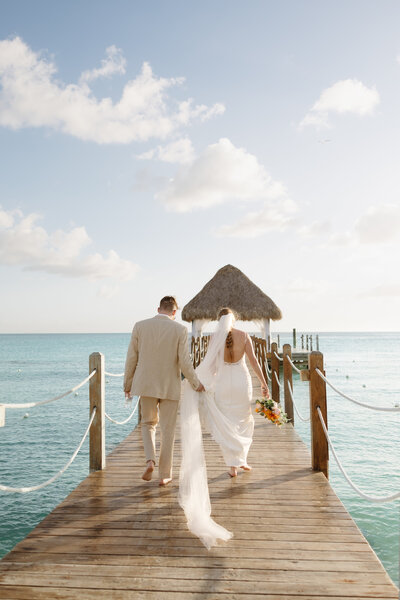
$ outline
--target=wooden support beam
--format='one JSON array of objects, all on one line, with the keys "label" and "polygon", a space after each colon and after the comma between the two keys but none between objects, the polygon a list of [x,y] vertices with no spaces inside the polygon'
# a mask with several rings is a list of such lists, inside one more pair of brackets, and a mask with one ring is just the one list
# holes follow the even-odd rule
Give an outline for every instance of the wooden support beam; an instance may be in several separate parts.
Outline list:
[{"label": "wooden support beam", "polygon": [[90,416],[94,408],[96,408],[96,413],[90,430],[89,453],[89,467],[91,472],[104,469],[106,461],[105,456],[105,378],[104,355],[97,352],[91,354],[89,358],[89,374],[96,368],[96,373],[90,380],[89,384]]},{"label": "wooden support beam", "polygon": [[271,377],[272,399],[279,404],[280,400],[280,389],[278,384],[276,380],[275,373],[279,381],[279,359],[275,356],[275,352],[278,353],[278,347],[276,342],[272,342],[271,347]]},{"label": "wooden support beam", "polygon": [[284,344],[283,349],[283,366],[284,388],[285,411],[290,422],[294,427],[294,417],[293,404],[291,396],[289,390],[289,384],[292,390],[293,388],[293,380],[292,373],[293,369],[289,361],[286,357],[291,358],[291,348],[290,344]]},{"label": "wooden support beam", "polygon": [[328,428],[326,393],[326,383],[316,372],[317,367],[325,376],[323,365],[323,355],[319,352],[315,351],[310,353],[309,358],[309,363],[310,383],[309,387],[310,393],[310,410],[311,432],[311,444],[312,466],[313,470],[320,471],[328,478],[329,451],[328,444],[320,420],[317,409],[319,407],[326,425]]}]

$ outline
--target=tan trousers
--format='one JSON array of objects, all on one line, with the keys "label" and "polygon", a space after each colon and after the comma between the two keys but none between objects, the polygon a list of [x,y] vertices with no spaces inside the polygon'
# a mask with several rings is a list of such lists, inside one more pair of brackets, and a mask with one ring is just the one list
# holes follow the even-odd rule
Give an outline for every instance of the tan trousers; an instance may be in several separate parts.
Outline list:
[{"label": "tan trousers", "polygon": [[173,452],[175,435],[175,431],[179,402],[166,399],[160,399],[149,397],[140,397],[141,419],[141,427],[146,461],[153,460],[156,465],[156,450],[155,446],[156,430],[158,422],[160,423],[161,437],[161,441],[159,463],[159,475],[160,479],[168,478],[172,477]]}]

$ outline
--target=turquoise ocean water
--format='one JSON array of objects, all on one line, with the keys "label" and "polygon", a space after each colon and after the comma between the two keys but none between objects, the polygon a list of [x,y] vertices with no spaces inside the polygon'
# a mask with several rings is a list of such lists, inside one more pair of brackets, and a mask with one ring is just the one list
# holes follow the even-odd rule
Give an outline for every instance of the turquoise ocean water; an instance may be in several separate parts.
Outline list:
[{"label": "turquoise ocean water", "polygon": [[[106,371],[122,373],[130,334],[67,334],[33,335],[0,335],[0,402],[28,402],[46,399],[69,389],[82,380],[88,373],[88,357],[91,352],[98,351],[105,355]],[[7,410],[6,426],[0,429],[0,483],[16,487],[35,485],[50,477],[64,465],[79,442],[88,423],[88,386],[84,386],[77,394],[44,406],[26,410]],[[400,414],[376,412],[353,405],[328,389],[328,418],[330,434],[344,466],[357,485],[373,495],[387,495],[400,489]],[[400,333],[319,333],[320,349],[324,354],[326,372],[329,379],[348,395],[365,402],[391,406],[400,402],[400,378],[399,373]],[[0,492],[0,559],[88,475],[88,445],[87,441],[70,469],[53,484],[42,490],[27,494],[11,494]],[[373,504],[359,497],[344,480],[332,458],[330,462],[330,482],[395,582],[399,582],[399,501],[381,505]],[[121,379],[106,377],[107,413],[120,421],[130,413],[124,406]],[[110,452],[136,425],[136,415],[127,425],[118,426],[106,421],[106,452]],[[308,384],[300,381],[297,373],[294,378],[294,396],[302,414],[306,417],[308,409]],[[309,424],[296,419],[295,427],[309,446]],[[281,343],[291,343],[291,335],[281,333]]]}]

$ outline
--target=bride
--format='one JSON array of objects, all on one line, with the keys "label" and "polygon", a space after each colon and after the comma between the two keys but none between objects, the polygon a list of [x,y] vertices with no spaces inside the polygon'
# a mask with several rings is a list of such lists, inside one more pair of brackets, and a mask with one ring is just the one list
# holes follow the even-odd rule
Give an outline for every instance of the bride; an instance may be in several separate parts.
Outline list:
[{"label": "bride", "polygon": [[201,420],[205,422],[206,427],[220,447],[231,477],[236,477],[238,467],[247,470],[251,469],[247,463],[247,456],[252,440],[254,421],[251,410],[252,390],[251,378],[244,359],[246,355],[261,384],[262,396],[269,397],[268,387],[253,351],[253,347],[249,335],[233,328],[234,316],[230,308],[222,308],[218,314],[219,322],[216,332],[212,335],[206,356],[196,371],[206,390],[198,395],[185,380],[183,386],[183,394],[181,409],[182,458],[180,476],[179,501],[185,513],[190,531],[199,537],[208,549],[217,543],[217,539],[227,540],[233,535],[211,519],[211,508],[208,489],[207,474],[202,441]]}]

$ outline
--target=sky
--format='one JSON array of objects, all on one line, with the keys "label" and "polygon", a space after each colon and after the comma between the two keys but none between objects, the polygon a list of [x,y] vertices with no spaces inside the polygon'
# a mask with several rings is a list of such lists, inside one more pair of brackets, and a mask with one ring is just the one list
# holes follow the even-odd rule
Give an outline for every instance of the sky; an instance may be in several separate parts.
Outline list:
[{"label": "sky", "polygon": [[274,331],[400,331],[400,4],[395,0],[251,0],[203,0],[199,2],[151,0],[73,0],[69,2],[1,0],[0,15],[0,333],[129,332],[135,321],[152,316],[162,295],[175,294],[182,308],[226,263],[238,267],[280,307],[284,318],[271,326]]}]

